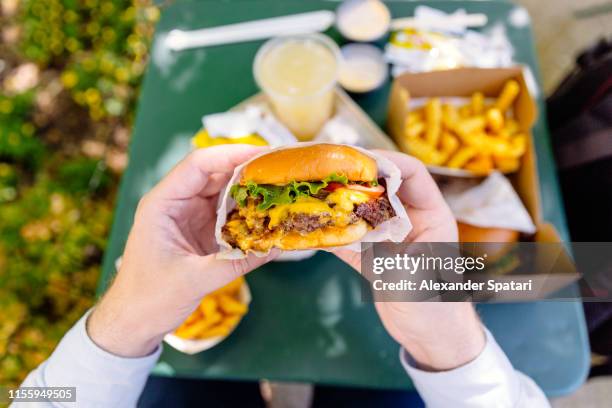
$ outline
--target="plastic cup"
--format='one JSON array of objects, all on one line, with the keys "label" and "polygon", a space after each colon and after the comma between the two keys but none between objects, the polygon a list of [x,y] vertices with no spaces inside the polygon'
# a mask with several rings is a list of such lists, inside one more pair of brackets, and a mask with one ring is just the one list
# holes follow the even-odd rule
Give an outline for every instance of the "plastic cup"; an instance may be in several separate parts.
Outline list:
[{"label": "plastic cup", "polygon": [[329,37],[319,34],[310,34],[297,36],[280,37],[268,41],[259,49],[255,58],[253,70],[255,79],[258,85],[267,96],[278,119],[285,124],[300,141],[312,140],[332,114],[334,107],[334,92],[340,64],[340,52],[338,47]]}]

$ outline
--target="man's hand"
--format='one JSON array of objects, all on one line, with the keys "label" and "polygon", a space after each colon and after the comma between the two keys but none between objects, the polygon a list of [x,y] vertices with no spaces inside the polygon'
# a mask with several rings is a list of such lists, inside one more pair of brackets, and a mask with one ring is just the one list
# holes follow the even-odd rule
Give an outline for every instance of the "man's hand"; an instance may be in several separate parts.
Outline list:
[{"label": "man's hand", "polygon": [[[407,350],[422,369],[434,371],[449,370],[460,366],[474,359],[483,350],[485,343],[484,332],[472,305],[468,303],[446,303],[424,302],[419,303],[401,302],[378,302],[375,306],[383,324],[391,336]],[[399,167],[402,173],[403,182],[398,192],[398,196],[404,205],[414,227],[405,242],[456,242],[458,238],[456,222],[434,181],[423,164],[414,158],[400,153],[379,151]],[[360,271],[360,257],[358,253],[346,250],[338,250],[335,254],[357,270]]]},{"label": "man's hand", "polygon": [[264,258],[250,256],[240,261],[227,261],[214,259],[217,248],[215,239],[216,205],[220,192],[229,180],[235,167],[263,150],[244,145],[214,147],[195,151],[175,167],[164,179],[142,198],[137,209],[133,226],[129,235],[119,272],[111,287],[94,310],[88,321],[88,332],[93,341],[105,350],[120,356],[134,357],[147,355],[155,349],[165,334],[179,326],[197,306],[204,296],[270,260],[274,255]]}]

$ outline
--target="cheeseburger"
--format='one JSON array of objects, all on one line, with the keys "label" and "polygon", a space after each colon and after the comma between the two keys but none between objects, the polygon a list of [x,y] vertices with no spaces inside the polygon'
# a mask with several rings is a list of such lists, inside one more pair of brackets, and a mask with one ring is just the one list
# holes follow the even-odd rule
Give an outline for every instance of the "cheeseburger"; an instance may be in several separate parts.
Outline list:
[{"label": "cheeseburger", "polygon": [[294,250],[345,245],[361,239],[367,232],[395,215],[385,191],[384,179],[378,177],[377,161],[353,148],[339,145],[318,144],[308,146],[278,150],[254,159],[244,167],[238,184],[231,186],[230,194],[236,203],[236,208],[228,215],[226,224],[222,227],[222,235],[225,241],[235,248],[239,248],[243,251],[267,251],[274,247],[286,250]]}]

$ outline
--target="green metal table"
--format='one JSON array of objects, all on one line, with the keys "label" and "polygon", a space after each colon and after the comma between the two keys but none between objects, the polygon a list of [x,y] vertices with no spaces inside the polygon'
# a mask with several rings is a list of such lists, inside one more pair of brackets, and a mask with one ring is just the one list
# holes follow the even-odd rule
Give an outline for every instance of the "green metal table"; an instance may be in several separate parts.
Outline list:
[{"label": "green metal table", "polygon": [[[308,260],[297,263],[271,263],[247,276],[253,295],[251,310],[233,334],[217,347],[191,357],[166,346],[154,373],[158,375],[212,379],[251,380],[261,379],[394,389],[412,389],[412,384],[398,361],[398,346],[385,332],[372,306],[361,302],[359,276],[328,253],[321,253]],[[335,9],[337,2],[256,0],[223,2],[208,1],[177,4],[166,9],[158,25],[140,101],[130,152],[130,163],[122,180],[112,233],[105,257],[99,291],[103,292],[114,273],[114,262],[122,253],[138,200],[190,149],[190,137],[200,128],[202,115],[227,110],[257,91],[251,71],[252,60],[261,41],[171,53],[164,45],[163,38],[174,28],[192,29],[320,9]],[[482,305],[478,307],[482,317],[516,367],[534,378],[550,396],[570,393],[584,381],[589,366],[589,353],[582,307],[578,302],[540,302],[536,303]],[[515,60],[528,65],[537,76],[538,70],[529,26],[513,27],[507,21],[516,6],[505,2],[471,1],[433,1],[431,5],[449,12],[461,6],[469,12],[485,12],[489,17],[489,24],[504,24],[515,51]],[[544,214],[567,239],[567,233],[544,116],[544,105],[539,97],[540,119],[534,128]],[[356,100],[379,125],[384,126],[389,86],[380,91]],[[388,1],[393,16],[409,16],[420,2]],[[338,40],[338,34],[332,29],[329,34]]]}]

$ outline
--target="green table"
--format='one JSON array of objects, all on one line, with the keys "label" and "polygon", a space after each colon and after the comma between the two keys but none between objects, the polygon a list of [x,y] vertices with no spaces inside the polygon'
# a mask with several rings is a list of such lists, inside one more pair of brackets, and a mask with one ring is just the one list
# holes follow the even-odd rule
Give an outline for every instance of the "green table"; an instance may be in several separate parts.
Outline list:
[{"label": "green table", "polygon": [[[359,276],[326,252],[304,262],[268,264],[248,276],[254,299],[249,313],[232,336],[215,348],[194,356],[184,355],[166,346],[155,372],[160,375],[216,379],[267,379],[382,388],[411,389],[412,385],[398,361],[398,346],[384,331],[372,306],[361,302]],[[211,1],[182,3],[166,9],[159,23],[144,84],[130,151],[130,163],[122,181],[110,242],[105,255],[100,291],[104,289],[114,273],[114,262],[122,252],[139,198],[190,150],[189,138],[199,129],[201,115],[227,110],[257,91],[251,72],[252,60],[261,42],[254,42],[172,53],[163,46],[163,38],[173,28],[191,29],[320,9],[334,9],[337,3],[325,1]],[[479,306],[481,315],[517,368],[532,376],[550,396],[564,394],[576,389],[585,378],[589,361],[584,320],[580,304],[549,302]],[[541,182],[544,215],[567,238],[567,232],[545,122],[540,118],[534,129]],[[490,24],[505,23],[514,6],[508,3],[479,1],[457,2],[434,1],[433,6],[450,11],[460,6],[471,12],[485,12],[490,18]],[[538,72],[529,26],[521,28],[506,27],[516,50],[516,60],[528,64],[534,73]],[[384,126],[388,89],[357,99],[359,103],[379,125]],[[389,5],[394,16],[409,16],[418,2],[390,1]],[[541,118],[545,107],[539,99]]]}]

